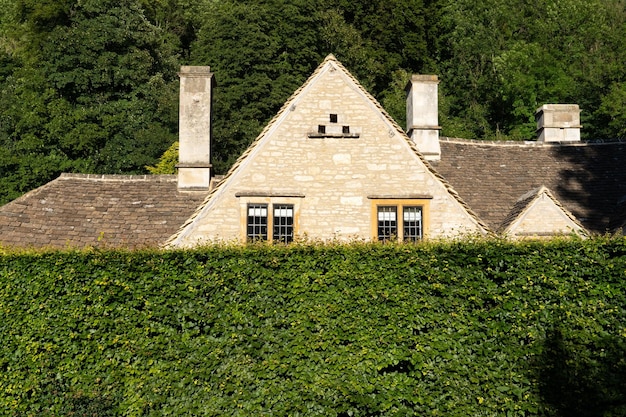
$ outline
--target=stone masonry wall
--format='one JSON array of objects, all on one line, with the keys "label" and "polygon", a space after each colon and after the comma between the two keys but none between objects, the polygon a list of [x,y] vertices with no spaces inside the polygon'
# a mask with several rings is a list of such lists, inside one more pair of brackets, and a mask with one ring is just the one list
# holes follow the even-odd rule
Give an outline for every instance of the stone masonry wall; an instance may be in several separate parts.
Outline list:
[{"label": "stone masonry wall", "polygon": [[[425,201],[429,204],[426,235],[430,237],[438,237],[477,232],[479,228],[458,202],[451,197],[443,186],[414,153],[404,137],[400,135],[348,75],[331,64],[303,89],[290,106],[279,118],[234,174],[229,177],[198,219],[192,231],[184,237],[184,244],[218,240],[242,240],[245,235],[245,209],[248,202],[294,203],[297,214],[297,234],[314,239],[369,239],[372,235],[373,206],[371,196],[405,197],[411,195],[427,195],[433,197]],[[320,125],[326,126],[327,133],[343,132],[344,126],[349,126],[350,135],[334,137],[309,137],[310,133],[318,133]],[[337,115],[337,123],[331,123],[331,114]]]},{"label": "stone masonry wall", "polygon": [[567,234],[571,232],[580,230],[580,227],[575,224],[552,200],[545,195],[542,195],[517,222],[511,225],[509,234],[513,237],[536,236],[551,236],[559,234]]}]

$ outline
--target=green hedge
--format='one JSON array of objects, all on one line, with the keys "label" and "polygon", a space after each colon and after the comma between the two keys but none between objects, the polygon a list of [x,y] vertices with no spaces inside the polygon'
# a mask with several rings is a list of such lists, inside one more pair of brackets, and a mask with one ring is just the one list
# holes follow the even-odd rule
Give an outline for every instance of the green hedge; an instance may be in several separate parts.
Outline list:
[{"label": "green hedge", "polygon": [[599,238],[595,239],[513,243],[499,240],[427,243],[414,246],[393,244],[213,246],[190,251],[136,251],[3,252],[0,256],[0,415],[10,416],[225,416],[626,416],[626,239]]}]

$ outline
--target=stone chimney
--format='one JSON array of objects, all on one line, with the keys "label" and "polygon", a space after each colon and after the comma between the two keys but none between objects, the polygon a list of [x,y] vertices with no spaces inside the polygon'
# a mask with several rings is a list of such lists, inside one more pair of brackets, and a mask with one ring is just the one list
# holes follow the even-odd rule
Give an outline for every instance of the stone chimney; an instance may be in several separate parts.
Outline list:
[{"label": "stone chimney", "polygon": [[405,88],[407,92],[406,113],[407,133],[427,160],[435,161],[440,159],[441,153],[439,141],[439,130],[441,129],[438,123],[438,87],[439,81],[437,75],[413,75]]},{"label": "stone chimney", "polygon": [[574,104],[547,104],[537,109],[535,117],[537,122],[537,142],[569,142],[580,141],[580,110],[578,105]]},{"label": "stone chimney", "polygon": [[208,66],[182,66],[179,74],[180,80],[179,117],[179,161],[177,165],[178,171],[178,188],[182,190],[208,190],[211,179],[211,123],[212,89],[214,82],[213,74]]}]

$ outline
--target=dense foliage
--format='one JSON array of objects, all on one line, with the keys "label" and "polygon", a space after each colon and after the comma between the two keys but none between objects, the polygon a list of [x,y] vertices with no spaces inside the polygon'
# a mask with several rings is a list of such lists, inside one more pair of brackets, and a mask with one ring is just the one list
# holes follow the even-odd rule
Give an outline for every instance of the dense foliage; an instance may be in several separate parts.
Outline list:
[{"label": "dense foliage", "polygon": [[169,415],[220,416],[282,415],[305,416],[621,416],[626,414],[626,239],[600,239],[513,243],[504,241],[427,243],[414,246],[387,244],[260,246],[217,246],[188,251],[106,251],[15,253],[5,251],[0,258],[0,415],[9,416],[165,416]]},{"label": "dense foliage", "polygon": [[210,65],[216,74],[218,89],[215,95],[214,166],[223,172],[326,55],[333,52],[381,102],[402,125],[404,118],[404,86],[411,73],[437,73],[441,79],[441,123],[444,135],[483,139],[531,139],[534,135],[534,110],[545,102],[581,104],[585,138],[613,138],[626,136],[626,42],[626,3],[622,0],[551,0],[538,3],[513,0],[243,0],[0,0],[0,204],[67,171],[107,173],[144,173],[177,138],[177,68],[182,64]]}]

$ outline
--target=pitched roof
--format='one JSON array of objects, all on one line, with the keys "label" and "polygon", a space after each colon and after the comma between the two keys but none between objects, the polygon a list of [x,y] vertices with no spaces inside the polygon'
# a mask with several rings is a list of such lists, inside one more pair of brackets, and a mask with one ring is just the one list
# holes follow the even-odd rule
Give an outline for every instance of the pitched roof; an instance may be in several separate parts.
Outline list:
[{"label": "pitched roof", "polygon": [[132,248],[161,245],[191,214],[207,193],[178,192],[175,175],[139,176],[62,174],[59,178],[22,196],[0,208],[0,245],[23,247],[48,247],[55,248],[97,246],[105,245],[111,247],[123,246]]},{"label": "pitched roof", "polygon": [[619,199],[626,194],[626,142],[617,141],[606,142],[551,143],[529,142],[491,142],[441,138],[441,160],[432,164],[452,185],[466,202],[495,230],[500,228],[520,196],[532,189],[545,185],[559,202],[589,231],[603,233],[608,230],[610,220],[616,210]]},{"label": "pitched roof", "polygon": [[227,186],[229,181],[249,159],[264,138],[268,136],[286,116],[290,108],[296,105],[299,99],[323,72],[339,70],[383,117],[390,127],[390,131],[401,136],[408,144],[415,154],[432,174],[440,181],[451,195],[457,201],[483,231],[490,232],[489,228],[472,210],[452,187],[428,162],[420,152],[414,143],[400,126],[386,111],[380,104],[336,58],[333,54],[329,54],[304,83],[301,87],[296,90],[257,137],[236,161],[222,180],[207,196],[205,200],[194,213],[181,227],[178,231],[167,240],[166,245],[171,246],[184,237],[192,227],[194,223],[216,198]]},{"label": "pitched roof", "polygon": [[614,233],[618,233],[623,235],[626,234],[626,195],[623,195],[618,202],[617,208],[610,220],[609,227],[610,232]]},{"label": "pitched roof", "polygon": [[[506,218],[500,227],[499,231],[505,233],[509,232],[516,222],[521,220],[525,214],[529,212],[537,201],[544,196],[548,198],[552,203],[571,223],[570,223],[574,230],[582,230],[584,233],[584,228],[580,222],[566,209],[562,205],[545,186],[541,186],[541,187],[531,190],[519,198]],[[554,230],[549,233],[552,235]]]}]

